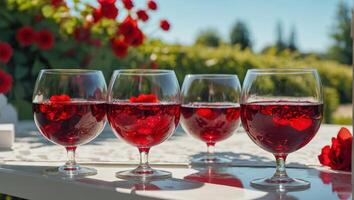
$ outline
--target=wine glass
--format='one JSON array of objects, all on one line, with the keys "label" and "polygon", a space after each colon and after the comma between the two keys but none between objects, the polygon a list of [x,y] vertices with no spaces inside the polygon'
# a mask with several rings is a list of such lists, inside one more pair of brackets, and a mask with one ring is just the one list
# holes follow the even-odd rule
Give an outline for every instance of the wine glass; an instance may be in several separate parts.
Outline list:
[{"label": "wine glass", "polygon": [[47,169],[45,172],[52,175],[57,174],[62,177],[67,178],[75,178],[97,174],[96,170],[91,168],[83,167],[77,164],[75,160],[75,151],[78,146],[89,142],[101,133],[106,123],[106,100],[107,88],[105,80],[101,71],[95,70],[67,69],[49,69],[47,70],[41,70],[38,76],[35,87],[33,97],[33,104],[34,120],[40,132],[45,138],[54,143],[65,147],[67,151],[68,161],[62,166],[55,169]]},{"label": "wine glass", "polygon": [[134,69],[116,70],[113,74],[109,85],[108,102],[108,110],[107,114],[108,120],[115,134],[126,142],[138,148],[140,155],[140,163],[138,167],[132,170],[117,172],[116,177],[124,179],[147,180],[168,178],[171,177],[171,172],[153,169],[149,166],[148,159],[148,154],[151,147],[160,144],[171,136],[179,122],[180,110],[180,88],[174,71],[168,70]]},{"label": "wine glass", "polygon": [[276,160],[276,173],[270,178],[265,178],[253,180],[250,184],[254,187],[262,189],[279,190],[300,190],[309,188],[311,184],[307,181],[288,177],[285,167],[285,161],[288,154],[301,148],[307,144],[316,134],[321,124],[323,113],[323,101],[320,77],[315,69],[307,69],[296,68],[292,69],[254,69],[248,70],[244,81],[241,100],[241,118],[243,126],[249,136],[258,146],[274,155]]},{"label": "wine glass", "polygon": [[181,125],[185,131],[197,139],[207,144],[207,154],[192,160],[192,164],[221,164],[230,163],[232,160],[214,155],[214,149],[216,142],[224,140],[230,137],[236,130],[239,126],[240,122],[240,107],[239,103],[241,88],[237,75],[217,74],[190,74],[185,77],[182,88],[181,95],[182,100],[181,113]]}]

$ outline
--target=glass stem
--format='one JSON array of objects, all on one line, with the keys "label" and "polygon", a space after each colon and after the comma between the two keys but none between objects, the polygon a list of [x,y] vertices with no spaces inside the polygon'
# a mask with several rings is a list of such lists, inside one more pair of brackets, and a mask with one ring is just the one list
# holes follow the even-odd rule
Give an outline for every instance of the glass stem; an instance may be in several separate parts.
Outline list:
[{"label": "glass stem", "polygon": [[285,155],[281,156],[277,156],[277,155],[275,156],[276,160],[276,171],[272,178],[273,179],[287,179],[289,178],[287,174],[285,165],[286,155],[284,156]]},{"label": "glass stem", "polygon": [[144,171],[151,171],[151,167],[149,165],[148,160],[149,150],[151,149],[147,148],[139,148],[140,159],[140,163],[139,164],[138,169]]},{"label": "glass stem", "polygon": [[64,166],[64,170],[75,170],[79,169],[79,167],[77,163],[76,164],[75,155],[76,147],[66,147],[67,153],[67,157],[68,159]]},{"label": "glass stem", "polygon": [[215,157],[215,153],[214,155],[215,149],[215,143],[207,143],[207,159],[209,160],[213,160]]}]

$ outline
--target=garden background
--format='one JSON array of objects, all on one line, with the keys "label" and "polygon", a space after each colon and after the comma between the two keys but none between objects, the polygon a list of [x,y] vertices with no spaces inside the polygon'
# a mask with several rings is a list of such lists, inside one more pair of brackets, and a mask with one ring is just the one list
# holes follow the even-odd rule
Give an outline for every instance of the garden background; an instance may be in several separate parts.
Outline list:
[{"label": "garden background", "polygon": [[[40,70],[46,68],[75,68],[98,69],[103,71],[108,82],[112,71],[121,68],[155,68],[174,69],[181,84],[185,75],[189,73],[220,73],[237,74],[242,82],[247,70],[253,68],[260,68],[313,67],[318,69],[324,86],[325,114],[325,122],[329,123],[346,124],[352,124],[352,116],[343,113],[348,111],[352,101],[352,41],[350,37],[351,9],[344,1],[338,1],[337,10],[333,19],[333,27],[328,36],[334,44],[324,53],[312,52],[302,52],[298,49],[296,39],[296,29],[292,30],[287,40],[284,36],[282,23],[275,24],[275,35],[274,44],[264,47],[259,53],[253,50],[253,41],[247,23],[236,19],[227,39],[221,37],[216,30],[211,27],[201,31],[196,37],[194,44],[189,45],[167,42],[153,36],[153,32],[173,31],[173,22],[162,18],[152,21],[159,9],[159,2],[151,0],[137,4],[131,0],[108,0],[88,1],[73,0],[69,1],[59,0],[1,0],[0,5],[0,92],[5,93],[10,101],[19,111],[19,119],[33,119],[31,102],[34,83]],[[292,83],[286,83],[288,88],[297,87]],[[153,31],[148,33],[146,27]]]}]

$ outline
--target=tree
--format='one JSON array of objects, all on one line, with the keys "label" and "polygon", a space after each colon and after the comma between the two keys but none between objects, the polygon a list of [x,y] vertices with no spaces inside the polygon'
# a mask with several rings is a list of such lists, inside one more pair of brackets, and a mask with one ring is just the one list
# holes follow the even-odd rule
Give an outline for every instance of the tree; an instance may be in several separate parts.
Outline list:
[{"label": "tree", "polygon": [[288,44],[287,43],[287,48],[292,51],[297,51],[298,49],[296,42],[297,37],[296,36],[296,32],[295,27],[293,27],[290,34]]},{"label": "tree", "polygon": [[286,45],[283,39],[283,26],[281,22],[278,22],[276,26],[276,43],[275,45],[278,51],[281,51],[285,49],[286,47]]},{"label": "tree", "polygon": [[333,30],[333,31],[330,36],[334,42],[334,43],[329,49],[328,53],[330,58],[334,59],[344,64],[352,64],[352,47],[353,43],[350,34],[351,36],[351,14],[349,6],[342,1],[341,0],[339,4],[338,4],[336,20]]},{"label": "tree", "polygon": [[237,21],[231,30],[230,37],[230,42],[232,45],[239,44],[241,47],[241,49],[249,48],[252,49],[252,43],[250,37],[250,31],[249,31],[247,26],[244,22],[240,21]]},{"label": "tree", "polygon": [[202,31],[201,31],[198,35],[196,39],[195,44],[204,45],[210,47],[218,47],[222,41],[218,33],[215,29],[207,29]]}]

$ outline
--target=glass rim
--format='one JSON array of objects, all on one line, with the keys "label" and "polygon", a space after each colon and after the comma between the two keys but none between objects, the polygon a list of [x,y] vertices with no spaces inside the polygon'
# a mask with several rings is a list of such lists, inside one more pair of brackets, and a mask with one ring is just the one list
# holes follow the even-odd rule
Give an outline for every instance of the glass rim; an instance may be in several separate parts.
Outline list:
[{"label": "glass rim", "polygon": [[227,78],[234,77],[238,78],[239,77],[235,74],[186,74],[186,77],[194,77],[203,78],[212,79]]},{"label": "glass rim", "polygon": [[96,72],[102,73],[102,71],[101,70],[85,69],[44,69],[40,70],[40,73],[53,74],[81,74],[85,73],[83,74],[94,73],[98,73]]},{"label": "glass rim", "polygon": [[171,74],[175,74],[174,70],[160,69],[120,69],[118,70],[114,70],[113,74],[133,75],[162,75]]},{"label": "glass rim", "polygon": [[300,74],[313,73],[317,73],[317,69],[313,68],[262,68],[258,69],[249,69],[248,68],[247,73],[262,74]]}]

